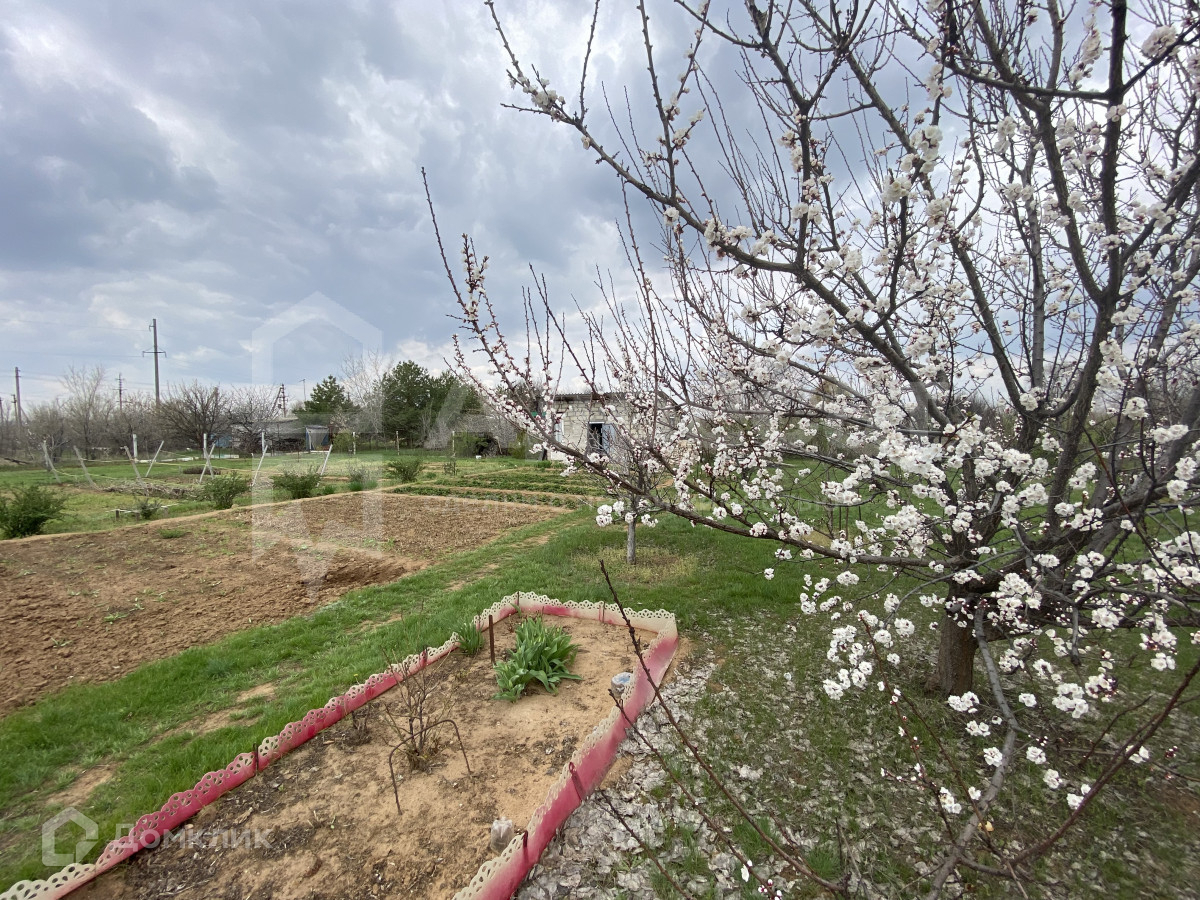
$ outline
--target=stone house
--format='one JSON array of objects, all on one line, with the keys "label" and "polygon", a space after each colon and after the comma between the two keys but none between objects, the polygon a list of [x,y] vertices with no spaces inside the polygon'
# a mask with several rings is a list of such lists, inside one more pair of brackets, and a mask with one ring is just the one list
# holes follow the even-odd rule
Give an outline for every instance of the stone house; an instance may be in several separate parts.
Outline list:
[{"label": "stone house", "polygon": [[[557,394],[554,399],[555,411],[562,414],[556,426],[555,437],[559,442],[584,452],[611,455],[616,448],[617,432],[615,425],[623,415],[627,415],[626,405],[622,395],[615,393],[599,393],[586,392]],[[563,453],[551,450],[549,454],[550,459],[566,459]]]}]

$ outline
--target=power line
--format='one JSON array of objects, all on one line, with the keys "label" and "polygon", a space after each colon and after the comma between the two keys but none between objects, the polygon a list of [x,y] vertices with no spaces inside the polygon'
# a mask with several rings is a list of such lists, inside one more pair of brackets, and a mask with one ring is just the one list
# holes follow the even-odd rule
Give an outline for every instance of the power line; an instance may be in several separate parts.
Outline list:
[{"label": "power line", "polygon": [[50,325],[62,327],[66,326],[67,330],[72,332],[83,331],[101,330],[128,333],[140,333],[140,328],[133,326],[115,326],[87,325],[69,326],[70,319],[54,320],[29,318],[16,312],[10,320],[10,324],[14,327],[19,327],[25,324],[31,324]]},{"label": "power line", "polygon": [[[31,372],[21,370],[21,379],[25,381],[33,381],[63,383],[64,375],[59,375]],[[124,379],[124,383],[125,387],[143,388],[149,390],[153,387],[149,382],[145,382],[128,379]]]},{"label": "power line", "polygon": [[25,348],[16,349],[0,348],[0,353],[27,355],[49,356],[71,358],[79,358],[85,355],[90,358],[103,359],[136,359],[143,358],[138,354],[114,354],[87,352],[64,353],[51,351],[30,350]]}]

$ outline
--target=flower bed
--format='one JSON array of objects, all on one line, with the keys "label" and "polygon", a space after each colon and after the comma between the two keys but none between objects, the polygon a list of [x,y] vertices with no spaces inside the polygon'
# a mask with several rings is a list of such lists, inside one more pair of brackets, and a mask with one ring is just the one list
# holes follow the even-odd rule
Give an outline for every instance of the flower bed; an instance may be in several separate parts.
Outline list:
[{"label": "flower bed", "polygon": [[[447,824],[459,820],[480,832],[472,842],[449,834],[444,846],[460,847],[468,843],[486,856],[487,827],[482,820],[493,814],[513,818],[520,832],[499,856],[484,863],[457,896],[464,898],[508,898],[571,811],[599,783],[625,733],[625,723],[610,699],[603,705],[614,660],[597,656],[597,665],[582,682],[565,683],[558,696],[534,695],[512,705],[486,700],[480,705],[476,690],[474,705],[484,709],[484,718],[497,720],[490,760],[485,739],[482,747],[464,734],[468,759],[480,775],[468,776],[450,731],[443,730],[447,744],[435,770],[409,778],[402,766],[400,818],[384,819],[386,807],[395,818],[391,779],[384,776],[389,737],[378,710],[357,712],[375,698],[391,704],[395,696],[381,696],[397,684],[397,668],[392,666],[264,742],[253,754],[242,754],[224,770],[206,775],[194,789],[174,795],[160,811],[141,818],[128,837],[110,844],[95,865],[69,866],[47,882],[19,883],[3,895],[4,900],[61,897],[168,835],[170,848],[186,846],[182,825],[237,786],[255,780],[225,804],[233,817],[216,821],[217,813],[207,812],[192,824],[227,833],[236,825],[276,833],[286,851],[288,843],[303,850],[290,860],[287,878],[318,879],[323,866],[329,878],[339,871],[334,862],[347,847],[370,859],[370,875],[377,884],[404,879],[423,895],[454,882],[455,874],[400,872],[396,859],[390,867],[385,847],[416,835],[415,845],[432,847],[432,860],[441,864],[428,824],[435,822],[434,811],[451,813],[437,820]],[[350,810],[383,796],[381,811],[346,829],[340,850],[309,853],[306,829],[329,824],[337,831],[334,801],[326,797],[327,783],[300,785],[300,775],[315,772],[351,786]],[[569,628],[573,618],[583,630],[588,621],[624,626],[613,606],[564,604],[532,594],[519,594],[500,602],[476,619],[477,627],[486,628],[489,613],[497,623],[518,612],[563,616]],[[673,616],[659,612],[630,614],[635,627],[656,633],[643,654],[654,678],[661,679],[677,643]],[[543,801],[531,811],[505,807],[512,787],[493,787],[505,770],[527,788],[533,774],[515,769],[518,762],[549,776]],[[606,638],[625,647],[621,665],[635,670],[634,683],[623,699],[628,716],[636,716],[653,694],[643,672],[637,670],[627,635],[614,629]],[[584,700],[574,690],[599,692],[600,707],[593,695],[589,721],[601,723],[576,735],[558,732],[557,712]],[[368,755],[364,749],[327,748],[357,728],[359,718],[367,722],[380,753]],[[297,805],[267,804],[271,789],[301,795],[313,812],[306,826],[297,817]],[[411,676],[449,655],[456,647],[450,642],[421,658],[411,657],[400,668]],[[417,796],[416,781],[437,782],[450,793],[426,799],[405,809],[404,802]],[[282,758],[349,716],[351,720],[311,746],[291,761]],[[258,793],[259,820],[250,825],[247,802],[236,802],[237,795]],[[214,857],[210,875],[219,870],[245,872],[232,856]],[[459,669],[489,669],[485,652],[473,663],[458,661]],[[249,842],[221,850],[254,855],[256,848]],[[269,835],[260,849],[262,858],[270,858],[276,847]],[[335,758],[339,768],[334,772],[326,762]],[[467,721],[468,712],[449,714]],[[126,884],[113,887],[124,897]],[[317,882],[311,881],[301,887],[308,892]],[[580,665],[588,653],[585,643]],[[137,872],[134,865],[121,871]]]}]

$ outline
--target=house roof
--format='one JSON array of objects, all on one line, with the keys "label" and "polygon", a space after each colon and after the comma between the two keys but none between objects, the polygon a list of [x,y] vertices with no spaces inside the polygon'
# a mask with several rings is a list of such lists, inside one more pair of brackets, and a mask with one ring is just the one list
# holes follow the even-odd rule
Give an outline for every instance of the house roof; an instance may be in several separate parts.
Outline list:
[{"label": "house roof", "polygon": [[579,401],[602,402],[620,398],[622,394],[614,392],[603,393],[593,392],[583,392],[579,393],[559,393],[554,396],[554,402],[575,402]]}]

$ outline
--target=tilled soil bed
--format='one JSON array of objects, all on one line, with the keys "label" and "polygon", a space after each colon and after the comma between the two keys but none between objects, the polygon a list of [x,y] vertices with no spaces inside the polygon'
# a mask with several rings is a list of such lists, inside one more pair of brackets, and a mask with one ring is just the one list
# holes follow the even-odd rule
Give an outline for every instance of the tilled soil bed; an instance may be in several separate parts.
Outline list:
[{"label": "tilled soil bed", "polygon": [[1,714],[76,681],[111,681],[147,661],[163,658],[245,628],[278,622],[309,612],[354,588],[391,582],[453,552],[479,546],[511,529],[559,515],[559,510],[528,505],[364,491],[139,525],[101,533],[59,535],[0,542],[0,589],[6,626],[0,630]]},{"label": "tilled soil bed", "polygon": [[[583,680],[563,682],[555,696],[538,691],[513,703],[492,699],[497,687],[486,648],[473,659],[456,652],[428,668],[432,710],[456,723],[472,771],[469,775],[453,729],[444,725],[435,732],[444,744],[427,772],[410,771],[400,751],[395,754],[400,808],[398,812],[387,757],[400,738],[389,723],[384,706],[403,724],[405,705],[402,685],[389,691],[197,814],[184,832],[141,854],[77,892],[80,898],[206,898],[276,900],[362,900],[366,898],[446,898],[463,888],[492,852],[488,846],[491,824],[499,816],[512,819],[519,835],[577,747],[613,707],[608,689],[613,675],[637,664],[626,630],[574,618],[548,617],[548,623],[565,627],[581,649],[573,669]],[[497,654],[513,647],[515,616],[496,625]]]}]

